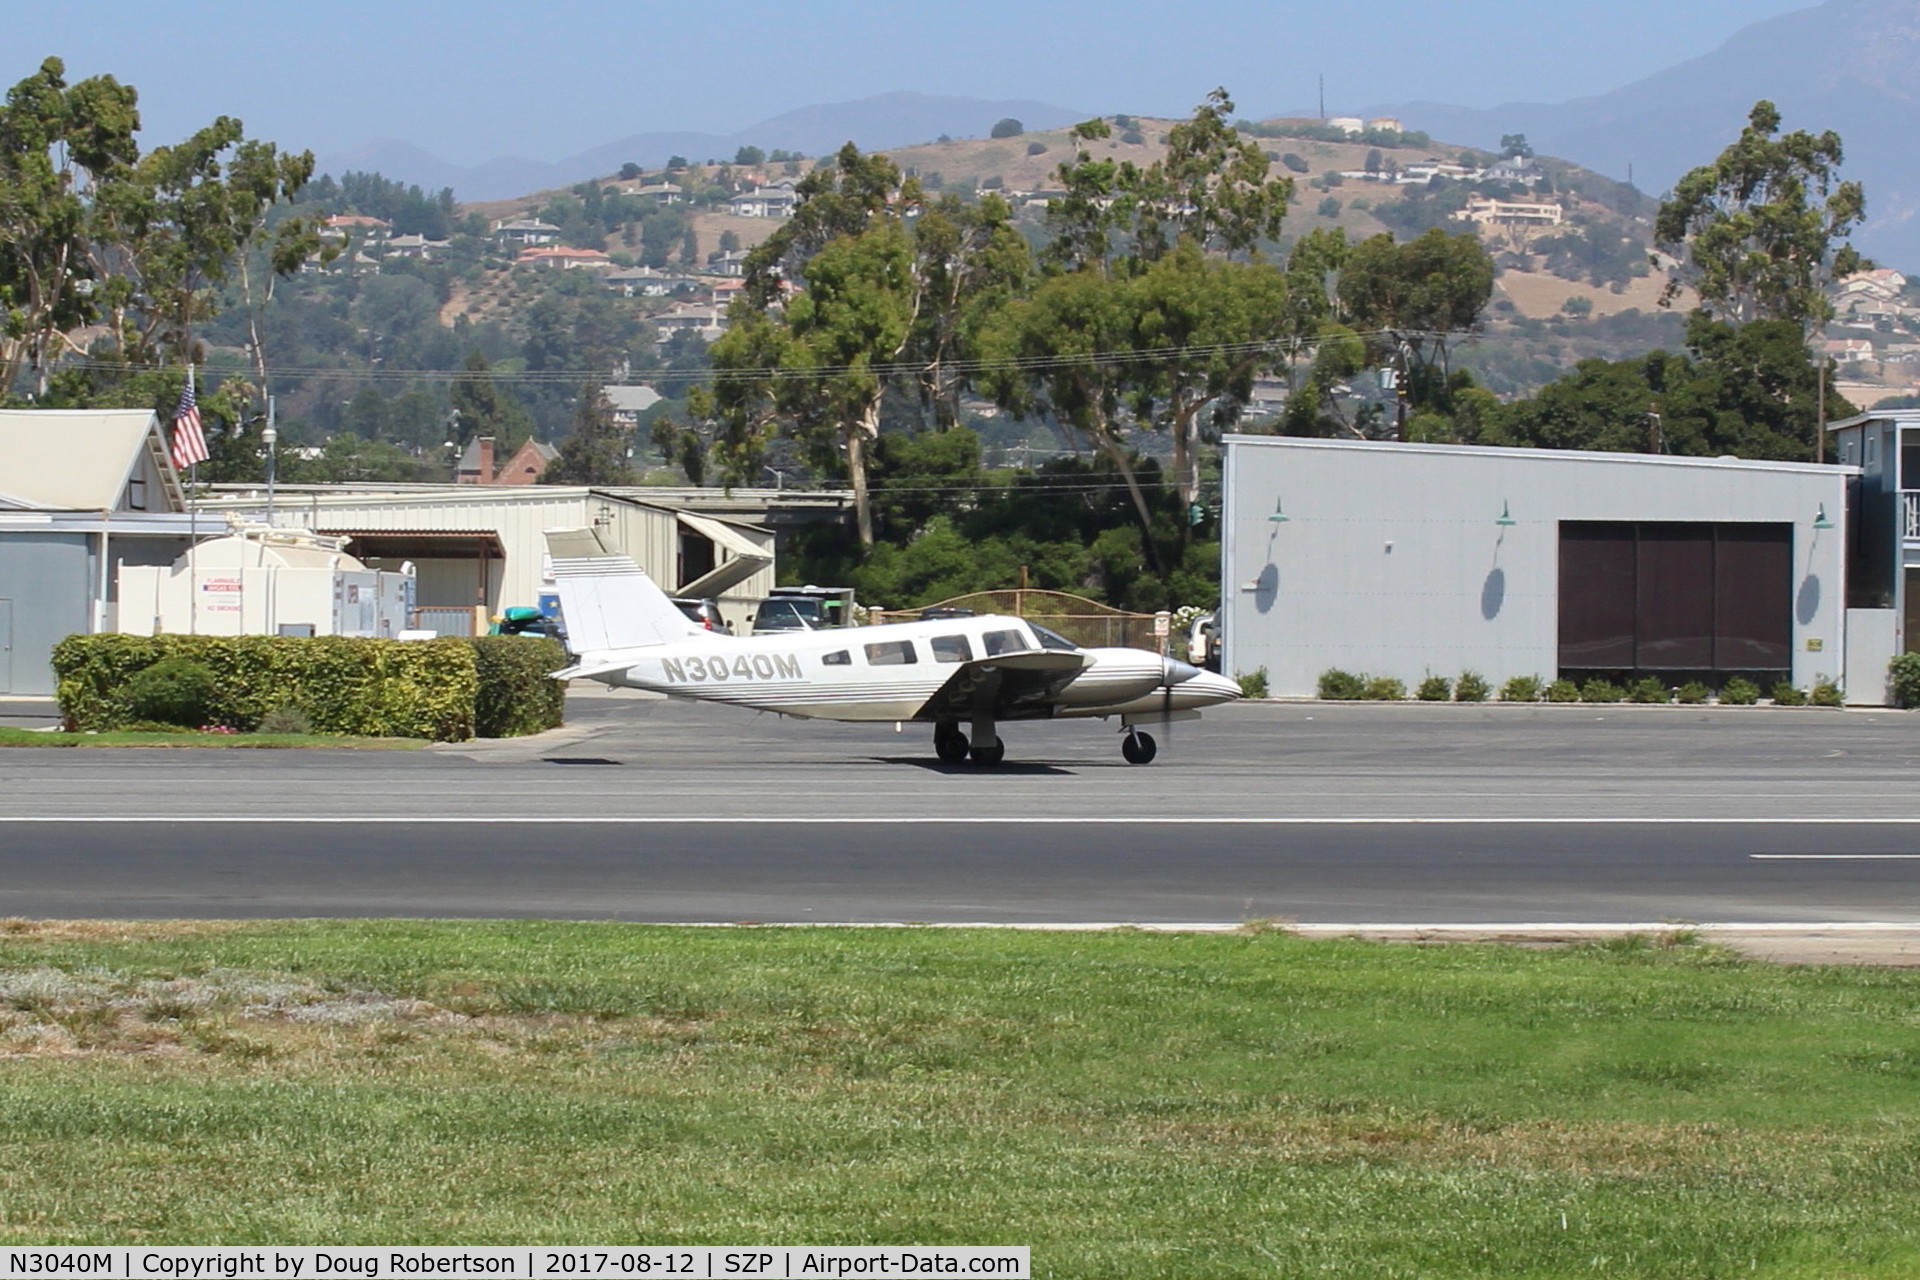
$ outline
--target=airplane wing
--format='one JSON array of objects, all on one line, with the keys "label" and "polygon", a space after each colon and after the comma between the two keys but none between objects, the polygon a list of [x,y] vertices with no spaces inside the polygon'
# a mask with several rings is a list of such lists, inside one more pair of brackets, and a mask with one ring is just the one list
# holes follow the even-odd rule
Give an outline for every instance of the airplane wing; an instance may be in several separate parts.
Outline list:
[{"label": "airplane wing", "polygon": [[1053,702],[1061,690],[1092,663],[1083,653],[1037,649],[1030,652],[1003,654],[958,664],[949,678],[916,713],[914,720],[963,720],[972,717],[977,710],[986,711],[996,719],[1017,718],[1021,713]]}]

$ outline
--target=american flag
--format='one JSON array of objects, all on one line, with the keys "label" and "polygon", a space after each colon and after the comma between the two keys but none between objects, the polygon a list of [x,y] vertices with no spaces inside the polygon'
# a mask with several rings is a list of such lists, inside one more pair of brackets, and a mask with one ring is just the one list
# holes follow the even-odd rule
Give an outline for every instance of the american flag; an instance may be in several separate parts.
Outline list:
[{"label": "american flag", "polygon": [[193,371],[189,368],[189,375],[174,416],[171,449],[171,458],[177,470],[183,470],[210,457],[201,424],[201,419],[196,400]]}]

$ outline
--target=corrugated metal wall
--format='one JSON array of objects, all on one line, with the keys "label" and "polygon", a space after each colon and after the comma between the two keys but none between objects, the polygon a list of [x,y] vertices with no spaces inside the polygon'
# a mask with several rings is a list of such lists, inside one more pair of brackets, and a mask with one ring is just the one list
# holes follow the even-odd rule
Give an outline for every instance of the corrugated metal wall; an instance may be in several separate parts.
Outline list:
[{"label": "corrugated metal wall", "polygon": [[0,621],[12,634],[0,639],[10,650],[0,661],[0,694],[43,696],[54,692],[54,677],[47,658],[54,645],[69,634],[89,632],[97,571],[94,538],[82,533],[25,532],[0,532],[0,599],[9,602]]}]

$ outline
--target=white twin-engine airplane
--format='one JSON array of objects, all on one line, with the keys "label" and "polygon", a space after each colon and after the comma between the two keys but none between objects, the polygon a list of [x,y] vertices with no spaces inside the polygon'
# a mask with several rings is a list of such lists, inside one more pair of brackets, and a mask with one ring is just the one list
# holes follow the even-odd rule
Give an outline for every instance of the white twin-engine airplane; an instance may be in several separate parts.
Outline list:
[{"label": "white twin-engine airplane", "polygon": [[1083,648],[1015,616],[979,616],[735,638],[691,622],[629,556],[609,553],[593,529],[559,529],[546,532],[572,664],[555,678],[591,678],[603,683],[803,717],[844,721],[932,723],[935,753],[941,761],[998,765],[1006,750],[995,729],[1000,721],[1073,717],[1118,717],[1125,733],[1122,756],[1135,765],[1152,761],[1158,747],[1142,726],[1199,718],[1198,709],[1242,696],[1235,681],[1150,652],[1128,648]]}]

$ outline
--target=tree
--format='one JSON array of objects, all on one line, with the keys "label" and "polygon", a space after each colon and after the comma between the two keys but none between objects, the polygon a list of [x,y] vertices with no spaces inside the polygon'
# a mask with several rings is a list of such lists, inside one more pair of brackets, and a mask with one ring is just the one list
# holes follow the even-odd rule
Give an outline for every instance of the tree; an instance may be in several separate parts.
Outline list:
[{"label": "tree", "polygon": [[[906,214],[921,204],[920,188],[885,157],[864,155],[849,143],[837,154],[831,167],[816,170],[798,183],[796,212],[747,256],[742,294],[731,307],[732,326],[712,347],[717,457],[728,474],[753,474],[770,435],[783,430],[833,471],[844,468],[855,496],[856,526],[863,547],[874,541],[865,452],[878,431],[882,392],[914,333],[921,293]],[[788,281],[805,287],[787,301]]]},{"label": "tree", "polygon": [[737,165],[748,167],[757,167],[765,163],[766,158],[765,153],[760,147],[744,145],[737,150],[733,163]]},{"label": "tree", "polygon": [[453,419],[451,441],[462,446],[479,435],[495,439],[496,456],[507,457],[533,434],[533,423],[527,411],[510,392],[500,387],[493,379],[489,362],[479,351],[473,351],[464,359],[461,376],[452,383],[450,390]]},{"label": "tree", "polygon": [[1370,364],[1396,363],[1407,382],[1403,405],[1444,410],[1453,381],[1446,365],[1450,335],[1475,329],[1492,293],[1495,266],[1478,237],[1469,232],[1451,236],[1435,228],[1401,245],[1387,235],[1374,236],[1353,247],[1340,274],[1337,296],[1354,330],[1370,333]]},{"label": "tree", "polygon": [[47,58],[36,73],[12,87],[0,112],[0,308],[4,308],[4,330],[0,332],[0,396],[9,391],[22,366],[36,371],[36,392],[47,392],[51,358],[68,344],[63,336],[100,315],[99,266],[92,253],[93,205],[88,193],[135,162],[137,149],[133,136],[139,125],[136,91],[105,75],[68,86],[60,58]]},{"label": "tree", "polygon": [[1843,157],[1841,138],[1831,130],[1816,136],[1800,130],[1779,136],[1780,116],[1772,102],[1756,102],[1740,137],[1711,164],[1696,168],[1682,178],[1655,218],[1655,244],[1677,260],[1663,301],[1670,302],[1683,285],[1695,290],[1706,313],[1738,324],[1760,319],[1788,320],[1808,331],[1832,316],[1825,285],[1869,265],[1845,240],[1865,217],[1861,184],[1836,180]]},{"label": "tree", "polygon": [[629,458],[629,435],[614,420],[612,410],[597,382],[583,387],[576,409],[571,434],[561,442],[557,456],[541,476],[541,483],[596,486],[627,485],[633,481]]},{"label": "tree", "polygon": [[619,178],[624,181],[631,181],[640,178],[643,172],[642,167],[633,161],[623,164],[618,172]]},{"label": "tree", "polygon": [[685,156],[678,155],[669,156],[666,168],[670,171],[681,171],[689,168],[689,163]]},{"label": "tree", "polygon": [[1503,135],[1500,143],[1502,156],[1510,158],[1527,159],[1534,157],[1535,152],[1524,133]]},{"label": "tree", "polygon": [[1001,139],[1019,136],[1024,132],[1024,127],[1021,121],[1015,118],[1008,117],[1000,120],[992,127],[990,137],[994,139]]}]

